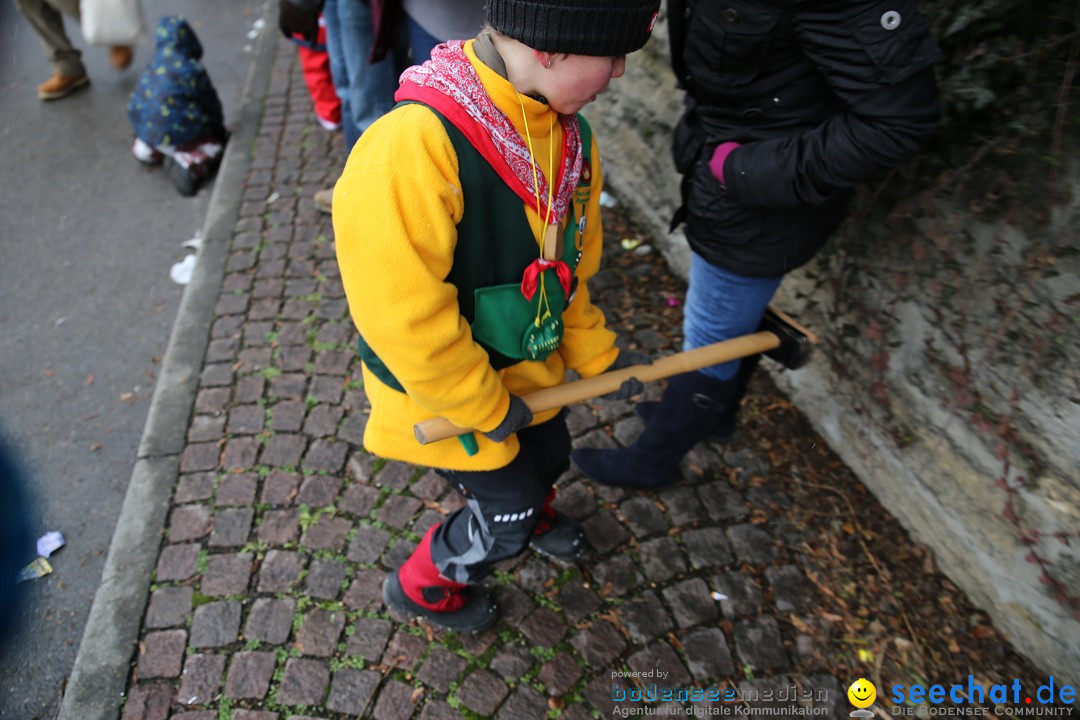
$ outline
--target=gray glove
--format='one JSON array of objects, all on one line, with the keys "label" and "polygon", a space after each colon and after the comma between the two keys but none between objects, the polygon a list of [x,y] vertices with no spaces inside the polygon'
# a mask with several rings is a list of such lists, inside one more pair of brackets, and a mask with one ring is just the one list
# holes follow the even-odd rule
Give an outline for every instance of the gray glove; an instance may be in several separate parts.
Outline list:
[{"label": "gray glove", "polygon": [[525,402],[518,396],[510,394],[510,402],[506,416],[493,431],[481,433],[494,442],[503,442],[512,434],[528,426],[533,421],[533,414]]},{"label": "gray glove", "polygon": [[[600,399],[606,401],[625,400],[644,391],[644,384],[634,376],[626,380],[613,392],[600,396]],[[652,362],[651,358],[640,352],[628,350],[621,350],[614,363],[609,367],[608,371],[617,370],[637,365],[648,365]]]}]

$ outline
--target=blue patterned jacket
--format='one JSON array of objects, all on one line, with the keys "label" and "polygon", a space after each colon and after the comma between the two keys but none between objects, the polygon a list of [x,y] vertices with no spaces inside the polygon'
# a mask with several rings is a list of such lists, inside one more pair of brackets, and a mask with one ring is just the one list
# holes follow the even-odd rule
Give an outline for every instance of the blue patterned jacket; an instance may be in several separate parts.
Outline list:
[{"label": "blue patterned jacket", "polygon": [[156,52],[147,69],[143,71],[129,99],[128,116],[137,137],[152,146],[166,146],[182,149],[204,140],[223,142],[227,136],[219,97],[200,59],[203,51],[201,44],[187,21],[180,16],[165,16],[158,22],[155,33]]}]

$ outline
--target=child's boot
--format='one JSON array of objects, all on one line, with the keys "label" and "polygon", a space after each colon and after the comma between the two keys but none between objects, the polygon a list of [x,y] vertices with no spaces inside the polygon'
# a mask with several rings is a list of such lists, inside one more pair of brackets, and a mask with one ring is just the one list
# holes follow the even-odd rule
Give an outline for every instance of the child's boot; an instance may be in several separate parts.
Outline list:
[{"label": "child's boot", "polygon": [[136,137],[133,142],[132,152],[135,157],[139,162],[149,165],[160,165],[163,161],[165,156],[159,151],[145,142],[141,138]]},{"label": "child's boot", "polygon": [[186,166],[175,157],[171,157],[169,163],[169,175],[172,182],[177,191],[183,196],[188,197],[192,196],[197,192],[199,184],[197,175],[193,172],[192,167]]},{"label": "child's boot", "polygon": [[586,546],[584,534],[577,522],[562,513],[555,511],[552,506],[556,490],[552,488],[548,494],[540,514],[540,519],[530,540],[532,548],[543,555],[561,561],[569,561],[578,558],[583,552]]},{"label": "child's boot", "polygon": [[491,626],[498,618],[497,610],[491,598],[480,588],[451,581],[441,575],[431,559],[431,539],[440,524],[430,528],[417,548],[405,562],[388,576],[383,586],[383,600],[389,608],[401,614],[421,617],[440,627],[459,632],[478,632]]}]

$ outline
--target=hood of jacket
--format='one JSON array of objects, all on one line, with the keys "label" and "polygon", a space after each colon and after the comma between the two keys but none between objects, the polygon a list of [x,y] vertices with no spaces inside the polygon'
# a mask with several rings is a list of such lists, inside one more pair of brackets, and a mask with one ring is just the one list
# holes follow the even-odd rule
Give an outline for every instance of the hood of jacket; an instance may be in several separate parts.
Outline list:
[{"label": "hood of jacket", "polygon": [[200,42],[186,19],[180,16],[167,16],[161,18],[157,24],[155,34],[156,48],[158,54],[168,55],[175,54],[183,57],[195,59],[201,58],[203,50]]}]

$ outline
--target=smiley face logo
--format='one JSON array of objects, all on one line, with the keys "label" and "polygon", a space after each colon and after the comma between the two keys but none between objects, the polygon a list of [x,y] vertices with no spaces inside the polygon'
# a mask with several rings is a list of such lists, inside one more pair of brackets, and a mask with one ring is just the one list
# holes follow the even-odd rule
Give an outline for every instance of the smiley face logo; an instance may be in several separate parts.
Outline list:
[{"label": "smiley face logo", "polygon": [[858,708],[866,708],[875,702],[876,696],[876,689],[874,685],[864,678],[860,678],[851,685],[848,690],[848,698],[852,705]]}]

